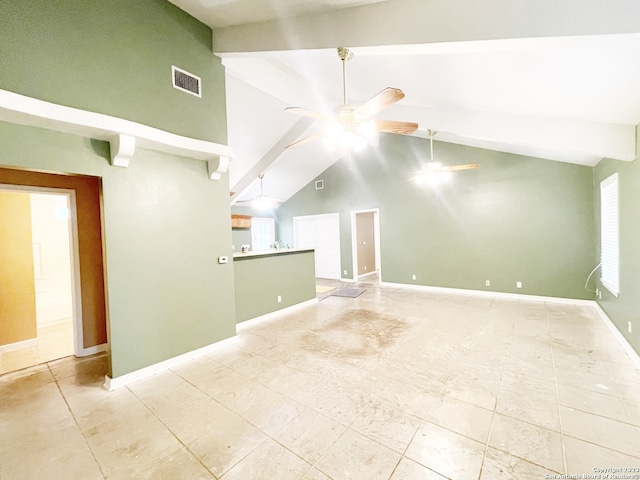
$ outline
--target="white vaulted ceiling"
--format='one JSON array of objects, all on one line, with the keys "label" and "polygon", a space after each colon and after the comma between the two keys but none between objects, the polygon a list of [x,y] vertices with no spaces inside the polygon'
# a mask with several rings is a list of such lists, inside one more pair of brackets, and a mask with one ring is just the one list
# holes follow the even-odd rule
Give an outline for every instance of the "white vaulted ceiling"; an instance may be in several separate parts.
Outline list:
[{"label": "white vaulted ceiling", "polygon": [[629,0],[542,0],[536,3],[525,0],[388,0],[384,1],[340,0],[317,1],[305,0],[171,0],[175,4],[213,29],[213,51],[222,58],[226,69],[228,142],[235,152],[230,168],[230,186],[240,199],[256,195],[258,174],[264,173],[265,193],[276,198],[289,198],[339,158],[315,141],[285,152],[284,146],[318,129],[318,124],[284,111],[286,106],[298,106],[326,113],[342,103],[342,66],[335,47],[347,46],[356,54],[348,66],[349,103],[358,105],[388,86],[403,89],[405,98],[376,117],[417,122],[420,126],[415,135],[425,137],[425,129],[438,130],[437,140],[591,166],[604,157],[630,161],[636,157],[636,127],[640,122],[640,2]]}]

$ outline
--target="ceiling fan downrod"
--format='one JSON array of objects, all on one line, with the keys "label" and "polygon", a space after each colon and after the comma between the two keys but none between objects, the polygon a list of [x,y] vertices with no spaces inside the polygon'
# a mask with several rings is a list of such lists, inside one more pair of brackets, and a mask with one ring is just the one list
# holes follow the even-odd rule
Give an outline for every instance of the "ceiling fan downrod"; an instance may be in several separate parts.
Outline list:
[{"label": "ceiling fan downrod", "polygon": [[342,47],[337,48],[339,58],[342,60],[343,74],[343,104],[346,105],[348,104],[347,91],[347,71],[346,66],[347,62],[353,58],[353,53],[348,48]]},{"label": "ceiling fan downrod", "polygon": [[434,162],[433,149],[433,137],[436,133],[437,135],[437,131],[429,129],[427,131],[430,141],[430,162],[432,163]]}]

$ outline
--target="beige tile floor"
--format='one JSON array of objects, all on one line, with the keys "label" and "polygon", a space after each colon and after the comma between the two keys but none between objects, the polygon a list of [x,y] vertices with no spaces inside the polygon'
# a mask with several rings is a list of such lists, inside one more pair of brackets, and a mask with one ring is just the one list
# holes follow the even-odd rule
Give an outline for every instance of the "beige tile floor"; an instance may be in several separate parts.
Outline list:
[{"label": "beige tile floor", "polygon": [[0,377],[0,478],[5,479],[276,479],[463,479],[546,479],[559,474],[584,475],[608,468],[640,468],[640,373],[591,307],[462,295],[438,294],[366,284],[367,291],[358,298],[325,297],[316,304],[239,329],[238,337],[214,352],[111,393],[101,388],[108,358],[104,354],[82,360],[67,358]]},{"label": "beige tile floor", "polygon": [[36,345],[10,351],[0,352],[0,374],[11,372],[74,354],[73,331],[72,319],[69,318],[55,322],[38,326],[37,332],[38,344]]}]

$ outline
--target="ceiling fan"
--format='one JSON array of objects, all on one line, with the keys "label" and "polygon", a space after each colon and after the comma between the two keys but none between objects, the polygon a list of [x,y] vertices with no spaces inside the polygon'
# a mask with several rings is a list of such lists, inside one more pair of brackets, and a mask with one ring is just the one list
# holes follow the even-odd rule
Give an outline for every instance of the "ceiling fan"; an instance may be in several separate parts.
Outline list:
[{"label": "ceiling fan", "polygon": [[437,185],[450,179],[453,171],[470,169],[474,169],[480,167],[478,163],[445,166],[440,162],[434,160],[433,149],[433,138],[438,132],[430,129],[426,131],[429,137],[430,145],[430,161],[423,166],[422,170],[413,177],[418,184],[424,184]]},{"label": "ceiling fan", "polygon": [[346,48],[338,47],[338,55],[343,63],[343,104],[335,108],[331,114],[325,114],[298,107],[289,107],[284,110],[327,122],[325,131],[313,134],[289,145],[287,149],[295,147],[317,139],[324,138],[324,143],[328,148],[333,149],[338,145],[349,150],[360,150],[368,144],[377,142],[377,132],[383,132],[410,135],[418,128],[418,123],[386,120],[372,120],[373,116],[382,110],[404,98],[405,94],[399,89],[390,87],[386,88],[360,106],[356,107],[348,103],[346,75],[347,71],[346,66],[353,56],[353,52]]},{"label": "ceiling fan", "polygon": [[246,204],[256,208],[265,210],[274,207],[280,206],[283,202],[283,200],[278,199],[270,197],[264,194],[263,186],[263,182],[264,174],[260,174],[258,177],[260,181],[260,194],[256,197],[252,199],[248,200],[240,200],[235,203],[240,204]]}]

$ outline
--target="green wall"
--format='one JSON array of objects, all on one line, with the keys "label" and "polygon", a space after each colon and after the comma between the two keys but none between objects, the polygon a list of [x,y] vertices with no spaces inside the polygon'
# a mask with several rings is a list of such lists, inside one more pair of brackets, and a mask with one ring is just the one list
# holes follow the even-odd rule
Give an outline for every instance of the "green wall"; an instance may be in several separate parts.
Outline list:
[{"label": "green wall", "polygon": [[[596,235],[598,258],[595,262],[599,262],[600,216],[600,182],[612,174],[617,172],[619,185],[620,267],[620,293],[617,298],[609,292],[600,282],[600,270],[595,275],[597,288],[602,291],[602,298],[598,301],[605,312],[636,352],[640,353],[640,248],[640,223],[638,219],[638,212],[640,204],[640,163],[637,158],[634,162],[625,162],[609,159],[604,159],[596,166],[594,188],[596,198],[595,209],[595,215],[597,228]],[[632,322],[632,333],[628,333],[628,322]]]},{"label": "green wall", "polygon": [[[91,175],[102,178],[102,191],[109,337],[111,352],[111,377],[116,377],[235,335],[235,313],[232,264],[218,265],[217,256],[232,255],[228,175],[217,181],[208,180],[205,162],[137,149],[129,168],[110,167],[108,143],[39,129],[2,123],[0,127],[0,164],[50,172]],[[223,66],[210,50],[211,30],[164,0],[116,0],[25,2],[17,0],[0,2],[0,16],[3,26],[0,32],[0,88],[40,99],[133,120],[179,134],[226,143],[226,116]],[[171,64],[203,77],[203,100],[174,89],[170,83]]]},{"label": "green wall", "polygon": [[[452,182],[436,191],[415,185],[411,177],[428,158],[428,141],[422,138],[384,135],[376,151],[367,150],[354,156],[352,162],[343,158],[316,179],[324,179],[324,190],[315,190],[313,181],[277,210],[281,239],[292,242],[292,216],[340,212],[342,271],[347,270],[347,278],[352,277],[351,228],[351,211],[378,208],[380,212],[382,281],[388,282],[584,299],[594,298],[583,286],[594,260],[593,176],[591,168],[439,142],[434,142],[435,157],[445,164],[480,163],[480,169],[457,172]],[[485,280],[491,280],[491,287],[485,287]],[[522,282],[522,289],[515,288],[518,281]]]},{"label": "green wall", "polygon": [[[286,252],[254,256],[234,257],[236,309],[238,323],[316,298],[314,251],[304,251],[302,252]],[[281,298],[281,302],[276,301],[279,294]]]},{"label": "green wall", "polygon": [[235,310],[233,298],[233,264],[217,265],[217,255],[231,255],[231,243],[227,181],[208,181],[205,162],[140,150],[136,152],[129,170],[109,166],[109,147],[106,143],[29,127],[0,123],[0,164],[47,171],[98,176],[102,178],[107,298],[112,378],[235,335]]},{"label": "green wall", "polygon": [[[211,48],[211,30],[165,0],[97,0],[85,1],[51,0],[44,1],[4,0],[0,3],[1,26],[0,31],[0,88],[50,102],[123,118],[182,135],[222,143],[226,143],[226,118],[223,69],[219,58],[213,56]],[[171,69],[172,64],[200,77],[202,81],[202,99],[171,87]]]}]

